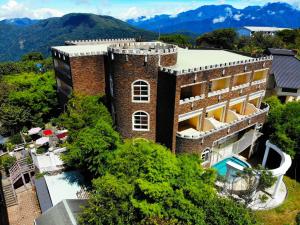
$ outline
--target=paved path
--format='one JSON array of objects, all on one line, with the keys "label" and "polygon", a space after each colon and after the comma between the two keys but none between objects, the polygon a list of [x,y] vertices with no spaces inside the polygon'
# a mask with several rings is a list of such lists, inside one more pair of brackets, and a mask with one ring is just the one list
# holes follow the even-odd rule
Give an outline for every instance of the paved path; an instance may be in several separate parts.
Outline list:
[{"label": "paved path", "polygon": [[35,191],[30,187],[29,186],[28,190],[23,190],[25,191],[20,192],[17,190],[18,201],[18,205],[14,206],[8,208],[8,214],[10,225],[32,225],[34,220],[35,219],[41,214],[38,202]]}]

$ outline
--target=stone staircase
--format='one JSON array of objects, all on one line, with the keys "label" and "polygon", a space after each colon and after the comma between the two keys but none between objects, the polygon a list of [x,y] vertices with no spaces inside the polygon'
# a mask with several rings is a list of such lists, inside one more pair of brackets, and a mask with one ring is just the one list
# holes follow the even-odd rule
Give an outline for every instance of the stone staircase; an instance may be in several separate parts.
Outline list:
[{"label": "stone staircase", "polygon": [[10,207],[18,204],[17,201],[17,197],[14,190],[12,185],[8,179],[7,178],[3,184],[3,190],[5,202],[7,207]]}]

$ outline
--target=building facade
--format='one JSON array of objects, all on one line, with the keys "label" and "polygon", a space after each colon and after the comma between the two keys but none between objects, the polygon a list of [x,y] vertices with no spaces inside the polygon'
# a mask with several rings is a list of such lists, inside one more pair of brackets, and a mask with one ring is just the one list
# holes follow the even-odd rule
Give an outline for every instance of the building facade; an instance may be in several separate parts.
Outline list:
[{"label": "building facade", "polygon": [[254,35],[255,33],[260,32],[266,35],[272,36],[276,34],[276,32],[284,30],[290,30],[290,28],[286,28],[272,27],[267,27],[249,26],[245,26],[238,29],[237,32],[240,36],[245,36],[250,37]]},{"label": "building facade", "polygon": [[[111,113],[116,124],[117,129],[124,138],[143,137],[162,144],[168,147],[175,153],[189,152],[201,155],[205,165],[209,166],[232,154],[241,154],[247,158],[252,154],[256,140],[260,135],[259,130],[265,120],[269,108],[262,103],[266,88],[266,83],[272,63],[272,56],[257,58],[253,58],[222,50],[197,50],[183,49],[173,45],[156,42],[136,42],[129,40],[120,42],[113,40],[109,43],[97,40],[82,44],[75,42],[73,46],[60,46],[52,48],[59,94],[63,100],[72,92],[76,94],[107,94],[111,107]],[[70,80],[66,89],[58,83],[64,80],[60,67],[68,68]],[[59,66],[62,60],[65,66]]]}]

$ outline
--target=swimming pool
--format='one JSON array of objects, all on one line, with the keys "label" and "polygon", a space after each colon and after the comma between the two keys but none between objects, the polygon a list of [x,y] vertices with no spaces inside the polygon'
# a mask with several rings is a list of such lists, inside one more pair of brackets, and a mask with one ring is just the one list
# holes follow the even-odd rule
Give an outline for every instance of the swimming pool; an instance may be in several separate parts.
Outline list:
[{"label": "swimming pool", "polygon": [[[213,165],[212,167],[217,170],[218,174],[221,176],[225,176],[227,172],[227,162],[231,161],[232,162],[237,164],[245,168],[246,167],[250,168],[251,167],[248,163],[241,160],[236,157],[232,156],[232,157],[227,158]],[[237,171],[238,170],[232,171],[234,172],[230,175],[235,175]]]}]

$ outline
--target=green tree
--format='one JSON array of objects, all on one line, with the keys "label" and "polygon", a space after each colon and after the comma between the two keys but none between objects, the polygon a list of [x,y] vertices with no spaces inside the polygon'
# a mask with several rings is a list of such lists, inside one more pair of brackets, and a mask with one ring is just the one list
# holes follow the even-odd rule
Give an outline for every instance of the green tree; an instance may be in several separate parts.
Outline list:
[{"label": "green tree", "polygon": [[107,109],[102,102],[102,98],[99,96],[76,96],[69,100],[66,110],[63,114],[61,114],[59,118],[54,120],[57,124],[66,128],[75,136],[75,133],[86,127],[94,127],[97,122],[100,118],[101,119],[112,126],[112,119]]},{"label": "green tree", "polygon": [[190,45],[190,37],[182,34],[171,34],[169,35],[164,35],[160,36],[159,40],[166,43],[174,44],[182,46],[186,46]]},{"label": "green tree", "polygon": [[88,127],[84,128],[78,132],[77,137],[73,139],[73,141],[67,145],[68,152],[61,158],[70,166],[83,169],[87,169],[93,176],[103,175],[107,162],[106,162],[112,151],[115,150],[120,143],[120,138],[118,133],[114,130],[110,124],[101,119],[100,118],[94,127]]},{"label": "green tree", "polygon": [[23,55],[21,58],[22,61],[39,61],[44,59],[43,55],[41,54],[43,53],[37,52],[30,52],[30,53]]},{"label": "green tree", "polygon": [[0,158],[0,168],[2,165],[4,169],[7,174],[9,173],[9,170],[13,165],[16,161],[16,158],[12,156],[11,156],[8,154],[5,155]]},{"label": "green tree", "polygon": [[206,33],[197,38],[196,42],[198,46],[205,47],[210,47],[226,49],[231,49],[231,50],[235,49],[235,46],[238,40],[238,36],[235,30],[230,28],[225,28],[227,29],[221,29],[213,31],[209,33]]},{"label": "green tree", "polygon": [[0,91],[1,108],[0,106],[0,121],[5,132],[9,132],[13,133],[19,131],[24,126],[31,127],[29,126],[41,125],[45,122],[49,121],[51,117],[57,113],[57,108],[58,104],[57,100],[56,85],[55,77],[53,72],[47,72],[43,74],[27,73],[23,73],[15,75],[7,75],[2,78],[1,85],[7,85],[8,94]]},{"label": "green tree", "polygon": [[266,135],[269,136],[270,140],[277,145],[284,151],[293,157],[300,152],[299,145],[300,147],[300,102],[292,102],[285,104],[281,104],[279,100],[275,97],[271,97],[265,101],[270,105],[270,110],[267,122],[264,129]]},{"label": "green tree", "polygon": [[162,146],[143,139],[136,139],[127,141],[111,154],[106,163],[105,169],[106,173],[93,181],[94,190],[89,201],[87,208],[85,208],[80,218],[81,224],[198,224],[255,224],[255,220],[250,212],[243,206],[235,203],[231,200],[219,197],[216,193],[214,187],[214,183],[216,176],[213,170],[208,169],[204,170],[201,166],[201,161],[198,156],[185,154],[177,156],[171,153],[171,151]]}]

